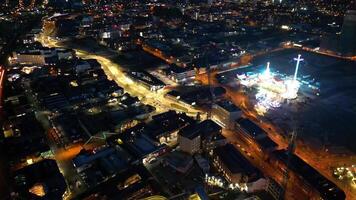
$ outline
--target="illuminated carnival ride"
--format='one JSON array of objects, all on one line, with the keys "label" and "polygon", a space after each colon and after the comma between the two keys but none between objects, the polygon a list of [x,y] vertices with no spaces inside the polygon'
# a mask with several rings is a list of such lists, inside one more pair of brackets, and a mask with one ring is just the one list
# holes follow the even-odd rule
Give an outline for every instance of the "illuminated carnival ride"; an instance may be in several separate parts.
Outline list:
[{"label": "illuminated carnival ride", "polygon": [[255,97],[257,101],[255,108],[258,113],[263,115],[265,113],[271,108],[276,108],[281,106],[284,101],[288,100],[297,99],[298,91],[300,87],[300,83],[297,79],[298,71],[300,63],[303,60],[299,54],[297,58],[293,59],[297,62],[294,75],[293,77],[289,76],[281,76],[276,73],[272,73],[270,69],[270,63],[268,62],[265,72],[246,75],[247,74],[237,75],[237,77],[240,82],[240,84],[248,88],[256,88],[257,90]]}]

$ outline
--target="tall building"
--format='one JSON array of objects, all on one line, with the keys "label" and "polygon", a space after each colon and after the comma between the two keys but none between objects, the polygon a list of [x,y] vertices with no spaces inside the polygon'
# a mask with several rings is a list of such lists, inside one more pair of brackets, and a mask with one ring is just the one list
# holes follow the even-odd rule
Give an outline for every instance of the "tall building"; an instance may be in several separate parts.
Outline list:
[{"label": "tall building", "polygon": [[240,108],[235,105],[230,101],[220,101],[213,105],[212,112],[212,116],[215,122],[226,128],[233,129],[234,127],[234,122],[242,116],[242,112]]},{"label": "tall building", "polygon": [[353,1],[352,5],[349,10],[345,13],[344,22],[342,28],[340,42],[340,51],[343,55],[348,56],[356,56],[356,1]]},{"label": "tall building", "polygon": [[194,154],[200,151],[201,149],[201,139],[200,132],[187,130],[188,129],[184,129],[184,130],[179,132],[178,137],[178,142],[181,150],[190,154]]}]

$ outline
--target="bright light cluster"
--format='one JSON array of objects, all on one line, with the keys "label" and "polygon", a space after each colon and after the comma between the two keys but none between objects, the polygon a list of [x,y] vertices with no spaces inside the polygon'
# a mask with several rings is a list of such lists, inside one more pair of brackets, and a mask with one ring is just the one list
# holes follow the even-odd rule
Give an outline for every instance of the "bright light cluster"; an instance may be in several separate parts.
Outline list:
[{"label": "bright light cluster", "polygon": [[270,69],[270,64],[268,61],[266,69],[263,73],[248,75],[238,75],[237,77],[242,85],[249,87],[253,87],[257,88],[257,92],[255,96],[257,101],[255,108],[258,113],[262,115],[267,112],[271,108],[275,108],[280,107],[283,101],[297,98],[297,96],[300,85],[299,81],[297,79],[298,70],[301,59],[301,55],[298,55],[298,58],[294,59],[298,62],[297,63],[294,75],[293,77],[279,78],[276,76],[277,74],[272,73]]},{"label": "bright light cluster", "polygon": [[210,176],[207,173],[205,176],[205,182],[209,185],[231,190],[244,191],[248,191],[248,188],[246,183],[231,183],[229,184],[225,182],[227,181],[223,181],[220,177]]},{"label": "bright light cluster", "polygon": [[353,165],[349,167],[337,167],[334,171],[333,173],[335,177],[336,177],[340,180],[345,180],[349,182],[352,187],[356,188],[356,165]]},{"label": "bright light cluster", "polygon": [[208,185],[213,186],[219,187],[222,188],[224,187],[224,184],[222,179],[218,177],[212,176],[208,176],[208,174],[206,174],[205,177],[205,181]]}]

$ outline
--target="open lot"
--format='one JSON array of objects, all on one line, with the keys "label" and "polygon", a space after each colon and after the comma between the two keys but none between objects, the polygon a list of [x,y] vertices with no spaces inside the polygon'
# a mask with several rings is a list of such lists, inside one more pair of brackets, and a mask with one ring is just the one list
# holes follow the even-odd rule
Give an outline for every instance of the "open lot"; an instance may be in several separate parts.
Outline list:
[{"label": "open lot", "polygon": [[[294,74],[295,64],[294,58],[300,53],[304,59],[299,69],[298,77],[305,79],[315,79],[313,83],[317,83],[320,90],[319,96],[310,92],[304,84],[301,88],[297,99],[288,103],[284,103],[281,107],[269,110],[264,117],[287,133],[295,126],[298,133],[305,141],[321,147],[325,145],[335,147],[344,146],[351,151],[356,152],[356,147],[353,143],[356,138],[354,126],[356,122],[356,71],[354,70],[356,63],[335,58],[294,49],[287,49],[262,56],[254,59],[251,67],[246,68],[242,70],[254,72],[258,70],[262,70],[267,62],[271,62],[271,71],[277,71],[282,74],[290,75]],[[229,84],[236,81],[236,74],[242,69],[238,69],[219,74],[219,77],[224,76],[224,81],[230,85],[239,86],[235,84]],[[311,138],[318,140],[307,140]],[[248,96],[253,96],[249,93]]]}]

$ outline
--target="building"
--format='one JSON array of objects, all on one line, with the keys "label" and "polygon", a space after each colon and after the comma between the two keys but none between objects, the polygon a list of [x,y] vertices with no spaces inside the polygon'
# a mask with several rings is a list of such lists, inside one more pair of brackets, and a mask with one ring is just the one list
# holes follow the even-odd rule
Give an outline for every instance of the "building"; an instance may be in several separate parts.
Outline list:
[{"label": "building", "polygon": [[177,151],[172,151],[166,156],[165,157],[165,162],[171,167],[175,170],[179,172],[184,174],[185,173],[193,166],[194,161],[192,157],[190,155],[183,152]]},{"label": "building", "polygon": [[13,52],[11,60],[12,65],[13,64],[30,65],[37,65],[41,66],[46,65],[54,65],[59,60],[67,60],[71,59],[75,57],[75,51],[71,49],[55,48],[38,47],[34,44],[32,49],[28,49],[24,51],[17,51]]},{"label": "building", "polygon": [[121,104],[126,107],[135,107],[140,105],[141,103],[138,98],[139,97],[133,97],[128,94],[129,93],[124,93],[123,95],[119,97],[120,101]]},{"label": "building", "polygon": [[132,199],[143,199],[150,196],[155,195],[162,194],[158,183],[153,179],[151,175],[143,165],[132,165],[126,170],[119,173],[114,177],[91,189],[77,195],[76,194],[76,199],[84,199],[88,200],[93,199]]},{"label": "building", "polygon": [[280,170],[285,171],[287,167],[287,162],[289,162],[290,169],[298,175],[304,183],[305,188],[312,189],[314,188],[316,190],[317,194],[313,191],[309,192],[314,196],[320,197],[320,199],[329,200],[342,200],[346,198],[345,192],[332,182],[326,178],[311,166],[303,160],[297,156],[298,155],[293,154],[288,157],[288,151],[281,149],[283,150],[277,150],[273,152],[273,158],[276,158],[276,162]]},{"label": "building", "polygon": [[188,112],[188,109],[195,109],[194,107],[196,104],[196,102],[191,100],[186,99],[181,92],[174,90],[172,90],[168,92],[165,95],[166,98],[173,101],[178,103],[183,106],[178,107],[181,108],[179,109],[186,111],[184,112]]},{"label": "building", "polygon": [[127,152],[122,149],[118,148],[106,147],[102,147],[98,149],[91,152],[83,150],[72,160],[73,164],[77,171],[83,178],[86,184],[90,186],[95,186],[103,182],[108,178],[127,169],[128,164],[131,160],[130,156]]},{"label": "building", "polygon": [[209,161],[199,154],[196,154],[194,157],[194,158],[201,170],[205,173],[209,173],[210,169]]},{"label": "building", "polygon": [[75,70],[76,74],[78,74],[83,73],[90,69],[91,69],[91,67],[90,63],[85,60],[78,60],[80,61],[76,62]]},{"label": "building", "polygon": [[196,73],[194,68],[188,67],[182,68],[184,67],[178,67],[177,65],[173,64],[168,68],[163,70],[166,76],[167,76],[174,81],[178,83],[181,83],[185,82],[190,79],[194,78]]},{"label": "building", "polygon": [[230,183],[247,183],[257,181],[260,177],[260,172],[240,153],[232,144],[228,144],[217,148],[213,150],[213,163],[215,167],[219,170]]},{"label": "building", "polygon": [[132,71],[128,73],[127,73],[134,81],[140,83],[142,86],[151,91],[156,91],[164,87],[165,85],[162,81],[145,71]]},{"label": "building", "polygon": [[57,52],[58,59],[60,60],[64,59],[65,60],[69,60],[76,57],[74,56],[76,55],[74,50],[70,49],[57,48],[56,50]]},{"label": "building", "polygon": [[345,13],[344,22],[342,28],[340,42],[340,51],[343,55],[350,56],[356,56],[356,3],[354,3],[349,10]]},{"label": "building", "polygon": [[252,144],[256,144],[260,151],[265,150],[270,151],[274,150],[277,146],[277,145],[274,141],[270,139],[265,131],[252,121],[249,119],[245,118],[241,118],[237,120],[236,121],[235,126],[236,130],[244,136],[246,136],[244,138],[248,143]]},{"label": "building", "polygon": [[201,137],[200,132],[196,131],[190,131],[192,127],[190,126],[188,126],[184,128],[178,133],[178,140],[179,146],[181,151],[186,152],[190,154],[194,154],[200,151],[201,151]]},{"label": "building", "polygon": [[278,200],[282,199],[283,191],[282,187],[274,180],[270,178],[261,178],[255,182],[247,184],[247,193],[251,193],[258,197],[259,199],[268,200]]},{"label": "building", "polygon": [[14,173],[14,178],[15,182],[13,188],[15,193],[19,194],[17,198],[24,199],[62,199],[62,196],[66,190],[67,186],[64,178],[59,169],[55,160],[45,159],[36,163],[25,167],[19,170]]},{"label": "building", "polygon": [[46,64],[45,57],[42,53],[41,51],[30,51],[26,52],[14,52],[13,54],[13,58],[11,61],[12,64],[23,64],[34,65],[38,65],[42,66]]},{"label": "building", "polygon": [[229,101],[223,100],[225,101],[220,101],[217,103],[213,105],[212,111],[212,115],[215,122],[216,122],[222,126],[227,128],[232,129],[234,128],[234,123],[237,119],[241,118],[242,112],[240,108],[235,105],[230,101]]},{"label": "building", "polygon": [[205,149],[211,149],[216,147],[219,146],[225,145],[227,142],[225,137],[221,134],[222,132],[222,127],[213,121],[211,120],[205,120],[201,122],[196,126],[196,130],[201,133],[202,139],[202,147]]},{"label": "building", "polygon": [[187,153],[193,154],[198,152],[202,149],[209,149],[226,144],[226,138],[221,135],[222,128],[212,120],[204,120],[203,122],[188,125],[179,131],[178,136],[178,142],[182,151],[189,152]]},{"label": "building", "polygon": [[178,135],[178,131],[182,128],[186,126],[195,122],[195,120],[184,113],[178,113],[172,110],[152,116],[152,120],[146,125],[146,131],[147,135],[151,137],[153,140],[157,141],[161,144],[169,144],[173,145],[177,143]]},{"label": "building", "polygon": [[15,162],[21,161],[21,159],[32,158],[45,153],[49,151],[50,149],[46,142],[43,128],[40,123],[36,118],[35,113],[31,112],[32,113],[23,113],[16,117],[8,121],[4,124],[3,130],[6,137],[2,145],[6,150],[7,155]]},{"label": "building", "polygon": [[150,160],[146,158],[150,158],[158,153],[163,152],[165,148],[164,149],[164,145],[160,145],[145,134],[146,129],[145,124],[139,124],[131,128],[127,129],[119,135],[115,135],[109,138],[108,141],[109,144],[122,147],[124,149],[138,161],[141,161]]}]

